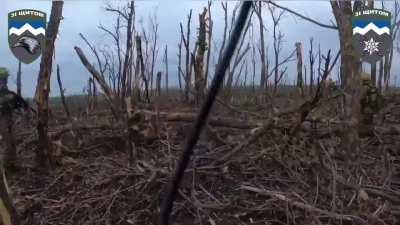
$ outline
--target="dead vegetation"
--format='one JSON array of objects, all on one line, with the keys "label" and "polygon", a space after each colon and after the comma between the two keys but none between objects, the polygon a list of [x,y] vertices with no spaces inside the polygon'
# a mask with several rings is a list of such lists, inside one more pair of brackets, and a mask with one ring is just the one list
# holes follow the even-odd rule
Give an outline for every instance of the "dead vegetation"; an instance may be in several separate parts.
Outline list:
[{"label": "dead vegetation", "polygon": [[[359,7],[371,7],[371,1],[331,1],[336,25],[327,25],[271,1],[260,1],[251,5],[250,19],[245,20],[242,32],[235,31],[235,22],[240,15],[239,4],[229,11],[227,2],[220,3],[224,18],[223,40],[213,41],[213,26],[211,2],[194,18],[192,9],[180,26],[177,65],[169,65],[171,58],[165,45],[161,72],[156,65],[159,51],[158,23],[155,15],[150,16],[150,30],[146,30],[142,20],[140,29],[136,24],[135,1],[120,6],[107,5],[105,11],[117,18],[111,28],[101,24],[98,29],[112,39],[112,46],[97,46],[80,33],[83,43],[91,52],[85,52],[83,46],[75,46],[74,51],[89,74],[84,101],[72,107],[63,87],[60,68],[57,64],[57,79],[61,94],[61,104],[50,106],[48,100],[53,49],[49,48],[43,58],[38,83],[37,101],[39,114],[37,120],[28,125],[22,120],[16,120],[19,164],[17,170],[8,172],[11,194],[21,225],[102,225],[159,224],[161,205],[168,192],[167,188],[194,124],[202,123],[205,128],[196,145],[189,166],[185,171],[172,214],[172,225],[256,224],[398,224],[400,216],[400,96],[397,90],[391,91],[389,84],[393,49],[380,63],[378,80],[373,80],[385,97],[385,106],[375,118],[373,126],[366,129],[360,122],[360,101],[362,90],[360,82],[361,64],[351,44],[351,13]],[[289,13],[324,28],[337,30],[341,49],[324,53],[318,45],[318,52],[312,47],[319,39],[310,38],[310,50],[300,41],[287,46],[279,23]],[[224,72],[222,93],[217,97],[210,117],[205,121],[196,121],[202,103],[207,102],[207,93],[210,88],[209,77]],[[57,30],[61,19],[62,3],[54,3],[53,26]],[[344,69],[337,74],[339,95],[332,92],[330,80],[337,66]],[[176,66],[179,89],[173,89],[168,83],[172,75],[167,69]],[[288,64],[296,65],[295,86],[288,84]],[[232,60],[225,62],[223,56],[231,44],[233,38],[239,42],[232,50]],[[43,167],[49,163],[49,168],[38,167],[35,163],[36,153]],[[56,30],[47,40],[54,47]],[[265,17],[272,21],[271,29],[266,28]],[[192,21],[198,18],[198,27],[193,31]],[[268,56],[268,34],[270,39],[271,60]],[[226,65],[226,70],[218,71],[220,65]],[[400,12],[396,1],[395,11]],[[284,48],[290,50],[283,56]]]},{"label": "dead vegetation", "polygon": [[[399,215],[400,193],[399,167],[400,125],[400,96],[396,95],[387,107],[391,109],[384,122],[375,128],[374,136],[362,138],[362,152],[355,161],[349,161],[346,151],[340,148],[337,117],[328,112],[333,102],[312,113],[321,117],[318,121],[304,122],[296,136],[288,135],[293,123],[298,119],[291,114],[278,118],[268,127],[262,127],[266,120],[258,119],[269,113],[265,109],[249,112],[237,112],[220,105],[215,109],[207,129],[196,148],[190,168],[186,172],[173,215],[175,224],[379,224],[395,224]],[[50,123],[52,128],[50,132],[58,166],[46,175],[31,166],[34,149],[29,147],[30,133],[18,134],[17,138],[24,142],[19,151],[24,163],[10,181],[16,206],[26,224],[157,224],[160,204],[165,194],[165,187],[173,170],[193,117],[182,115],[194,115],[195,111],[189,107],[176,111],[172,104],[161,105],[159,115],[148,109],[139,110],[134,117],[136,130],[135,134],[136,164],[129,165],[129,153],[124,145],[124,125],[115,123],[110,114],[100,111],[94,112],[89,116],[77,119],[78,126],[74,128],[82,134],[79,146],[73,135],[67,121],[59,119],[60,111]],[[234,126],[226,121],[215,119],[221,116],[225,118],[244,118],[240,121],[241,127]],[[242,147],[240,151],[233,153],[238,146]],[[257,138],[248,139],[257,134]]]},{"label": "dead vegetation", "polygon": [[[361,152],[349,152],[341,147],[342,121],[332,109],[337,109],[341,99],[323,95],[325,86],[318,85],[314,96],[307,100],[303,99],[295,87],[290,92],[292,96],[276,97],[281,106],[272,109],[259,104],[257,108],[242,110],[246,102],[239,105],[217,104],[197,145],[190,165],[185,173],[173,214],[173,224],[380,224],[396,224],[400,211],[399,173],[400,119],[400,96],[395,94],[387,95],[387,105],[376,118],[377,123],[372,134],[361,138]],[[192,105],[184,105],[170,96],[169,102],[138,106],[127,121],[134,150],[134,164],[126,139],[126,124],[119,122],[106,110],[100,108],[78,118],[71,124],[60,108],[50,123],[52,128],[50,135],[57,164],[56,169],[45,174],[31,165],[34,149],[29,148],[30,132],[16,135],[26,143],[21,146],[19,154],[24,156],[22,165],[11,181],[15,204],[26,224],[158,224],[161,202],[165,198],[167,185],[173,172],[197,111]],[[330,63],[330,53],[327,54],[322,82],[326,79],[338,56]]]}]

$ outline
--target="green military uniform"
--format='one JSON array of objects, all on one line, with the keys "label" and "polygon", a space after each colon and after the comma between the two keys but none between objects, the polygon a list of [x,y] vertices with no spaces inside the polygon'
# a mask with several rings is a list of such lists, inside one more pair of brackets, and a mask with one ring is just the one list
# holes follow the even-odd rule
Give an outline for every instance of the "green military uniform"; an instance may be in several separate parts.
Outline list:
[{"label": "green military uniform", "polygon": [[343,91],[342,91],[337,83],[337,82],[334,81],[330,83],[329,88],[331,92],[331,97],[334,98],[335,98],[343,94]]},{"label": "green military uniform", "polygon": [[13,119],[12,115],[15,110],[23,109],[27,110],[30,108],[24,99],[15,93],[9,90],[7,85],[9,73],[5,68],[0,68],[0,130],[2,142],[5,143],[5,165],[9,167],[13,167],[16,160],[16,145],[13,133]]},{"label": "green military uniform", "polygon": [[369,125],[373,124],[373,116],[377,113],[378,113],[382,106],[383,100],[383,99],[378,90],[372,83],[371,79],[370,79],[369,75],[365,74],[362,77],[363,94],[361,98],[361,103],[360,101],[361,107],[362,121],[365,125]]}]

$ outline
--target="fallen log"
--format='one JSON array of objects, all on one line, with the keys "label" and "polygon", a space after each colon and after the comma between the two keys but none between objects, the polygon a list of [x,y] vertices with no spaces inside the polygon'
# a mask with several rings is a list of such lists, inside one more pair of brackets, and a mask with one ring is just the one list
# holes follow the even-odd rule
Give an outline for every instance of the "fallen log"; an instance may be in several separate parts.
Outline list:
[{"label": "fallen log", "polygon": [[240,189],[256,193],[262,195],[277,199],[285,202],[288,204],[301,209],[311,212],[323,215],[333,219],[340,220],[355,221],[362,222],[363,224],[367,224],[365,220],[358,216],[352,215],[341,214],[334,212],[321,209],[306,203],[295,201],[289,198],[282,193],[280,192],[266,190],[254,187],[242,185]]},{"label": "fallen log", "polygon": [[[234,119],[236,118],[218,117],[212,117],[208,119],[208,124],[212,126],[219,126],[232,128],[243,129],[251,129],[256,128],[262,126],[262,122],[256,122]],[[160,112],[159,114],[160,118],[159,119],[169,122],[192,122],[196,120],[196,114],[194,113],[172,113]],[[144,115],[157,116],[157,112],[155,112],[147,110],[141,110],[137,112]]]},{"label": "fallen log", "polygon": [[247,138],[240,144],[235,147],[225,155],[219,159],[217,160],[217,164],[224,163],[230,159],[233,156],[239,152],[245,147],[256,141],[259,138],[266,132],[271,129],[274,125],[274,120],[272,119],[270,120],[269,120],[262,126],[260,126],[252,131],[252,135],[248,138]]}]

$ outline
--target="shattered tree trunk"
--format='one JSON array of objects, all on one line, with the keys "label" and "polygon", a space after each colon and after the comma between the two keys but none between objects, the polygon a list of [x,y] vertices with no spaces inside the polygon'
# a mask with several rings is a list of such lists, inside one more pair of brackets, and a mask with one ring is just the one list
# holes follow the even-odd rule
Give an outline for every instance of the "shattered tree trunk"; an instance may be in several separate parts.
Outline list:
[{"label": "shattered tree trunk", "polygon": [[110,106],[112,113],[116,119],[120,119],[120,109],[119,105],[120,105],[118,97],[117,97],[109,86],[104,78],[99,71],[97,71],[95,67],[89,62],[87,58],[83,52],[79,47],[75,46],[74,48],[82,63],[85,67],[90,73],[94,79],[98,82],[102,89],[105,95],[106,99]]},{"label": "shattered tree trunk", "polygon": [[296,46],[297,64],[297,86],[298,90],[302,97],[303,95],[304,97],[303,84],[303,76],[302,72],[303,70],[302,50],[302,46],[301,42],[298,42],[294,45]]},{"label": "shattered tree trunk", "polygon": [[390,60],[392,52],[388,53],[386,53],[384,57],[384,74],[383,78],[384,84],[384,90],[387,91],[389,87],[390,77],[390,65],[391,60]]},{"label": "shattered tree trunk", "polygon": [[261,1],[257,3],[259,4],[258,5],[257,9],[258,11],[256,14],[258,18],[259,23],[260,41],[260,49],[261,67],[260,82],[260,86],[261,90],[262,90],[266,89],[267,77],[267,73],[266,59],[265,46],[264,29],[264,25],[262,15],[262,1]]},{"label": "shattered tree trunk", "polygon": [[132,39],[133,27],[134,5],[134,1],[131,1],[129,5],[129,13],[127,18],[127,22],[126,33],[127,31],[126,47],[124,60],[122,76],[121,99],[121,103],[125,103],[125,99],[127,90],[128,90],[127,86],[129,85],[130,86],[131,84],[127,82],[128,73],[130,65],[129,64],[131,57]]},{"label": "shattered tree trunk", "polygon": [[182,62],[182,43],[183,41],[182,36],[180,42],[178,45],[178,50],[179,48],[178,55],[178,77],[179,89],[182,94],[182,86],[181,75],[183,75],[181,64]]},{"label": "shattered tree trunk", "polygon": [[95,83],[94,79],[90,77],[88,81],[88,108],[87,106],[88,110],[87,109],[88,113],[92,112],[94,109],[94,97],[93,99],[94,94],[93,92]]},{"label": "shattered tree trunk", "polygon": [[373,85],[376,86],[377,82],[377,75],[376,77],[377,73],[377,70],[376,63],[372,63],[371,66],[371,80]]},{"label": "shattered tree trunk", "polygon": [[95,80],[93,80],[93,94],[92,92],[93,98],[93,110],[96,108],[97,104],[97,88]]},{"label": "shattered tree trunk", "polygon": [[156,55],[158,51],[157,48],[157,40],[158,34],[157,36],[158,30],[158,24],[153,24],[153,32],[154,38],[151,49],[151,59],[150,72],[151,82],[150,89],[153,90],[153,86],[154,74],[155,64],[157,56],[158,55]]},{"label": "shattered tree trunk", "polygon": [[[165,54],[164,58],[165,66],[165,82],[166,94],[168,97],[169,89],[169,79],[168,75],[169,77],[168,70],[168,48],[166,44],[165,49]],[[178,72],[179,74],[179,71]]]},{"label": "shattered tree trunk", "polygon": [[[145,68],[142,51],[142,45],[141,38],[140,36],[136,36],[136,43],[137,55],[136,72],[140,73],[140,75],[144,83],[145,87],[145,94],[146,100],[149,104],[150,103],[149,94],[149,88],[148,81],[145,74]],[[139,69],[140,66],[140,71]]]},{"label": "shattered tree trunk", "polygon": [[50,18],[46,34],[45,47],[46,45],[45,51],[41,59],[40,69],[38,77],[38,81],[36,89],[36,94],[35,98],[37,106],[38,115],[37,128],[39,139],[37,153],[37,159],[40,166],[47,166],[50,162],[51,146],[48,134],[49,103],[48,101],[50,89],[50,79],[52,71],[52,66],[54,50],[54,44],[57,36],[60,23],[62,16],[63,1],[53,1],[52,6]]},{"label": "shattered tree trunk", "polygon": [[161,87],[162,73],[160,72],[157,73],[156,88],[157,96],[160,97],[161,95],[161,89],[162,89]]},{"label": "shattered tree trunk", "polygon": [[[376,64],[378,63],[374,62],[376,63],[371,63],[371,79],[372,83],[376,88],[377,84],[377,66]],[[361,6],[362,9],[373,9],[374,5],[374,1],[373,0],[369,0],[363,3],[364,5]],[[367,5],[364,4],[367,3]]]},{"label": "shattered tree trunk", "polygon": [[91,78],[89,78],[87,84],[87,102],[86,113],[89,114],[91,110],[91,107],[92,103],[91,105],[92,87],[92,83],[93,79]]},{"label": "shattered tree trunk", "polygon": [[[384,84],[383,90],[387,91],[389,87],[391,74],[391,70],[393,58],[394,50],[394,44],[392,44],[390,50],[391,51],[387,51],[384,56],[383,75],[383,80]],[[397,25],[393,25],[393,26],[390,33],[391,39],[394,41],[396,38],[396,33],[394,27]],[[398,22],[396,18],[397,18],[398,14],[395,12],[397,11],[395,8],[394,19],[393,23],[397,23]],[[374,6],[374,2],[373,0],[369,0],[368,3],[368,4],[372,9]],[[396,9],[396,5],[395,3],[395,7]]]},{"label": "shattered tree trunk", "polygon": [[20,225],[20,219],[18,214],[15,208],[12,200],[9,193],[7,182],[7,180],[5,176],[5,171],[3,167],[1,165],[0,170],[0,212],[1,220],[3,225]]},{"label": "shattered tree trunk", "polygon": [[384,70],[383,65],[383,59],[384,58],[380,59],[379,64],[379,68],[378,83],[377,85],[380,92],[381,94],[382,92],[382,83]]},{"label": "shattered tree trunk", "polygon": [[307,68],[305,64],[304,66],[304,79],[303,86],[304,84],[303,88],[303,92],[305,88],[306,90],[307,82]]},{"label": "shattered tree trunk", "polygon": [[313,50],[313,40],[311,37],[310,42],[310,49],[309,53],[310,69],[310,95],[312,95],[314,90],[314,66],[315,60]]},{"label": "shattered tree trunk", "polygon": [[190,65],[189,70],[190,84],[191,88],[189,92],[189,102],[195,101],[196,99],[196,98],[195,91],[196,93],[195,85],[196,81],[195,79],[195,75],[192,76],[192,75],[194,72],[195,68],[197,51],[198,47],[198,43],[196,42],[192,52],[190,54]]},{"label": "shattered tree trunk", "polygon": [[211,55],[212,38],[213,22],[211,16],[211,1],[209,1],[208,8],[208,18],[205,20],[208,21],[207,40],[208,45],[207,48],[206,69],[205,70],[205,87],[206,89],[208,80],[209,76],[209,71]]},{"label": "shattered tree trunk", "polygon": [[352,9],[351,2],[344,1],[336,2],[331,0],[331,4],[336,21],[338,25],[341,50],[341,77],[345,93],[344,100],[344,114],[341,118],[345,121],[344,126],[345,133],[343,133],[342,142],[341,144],[343,149],[347,151],[348,156],[351,156],[351,153],[358,154],[360,149],[358,132],[360,117],[360,108],[361,82],[360,78],[361,66],[360,58],[358,57],[355,49],[352,44],[352,39],[353,35],[352,30]]},{"label": "shattered tree trunk", "polygon": [[204,67],[204,60],[205,52],[207,47],[206,38],[206,22],[205,18],[207,11],[205,7],[203,11],[199,16],[199,30],[197,43],[198,45],[197,53],[195,61],[195,85],[196,95],[195,100],[196,98],[196,104],[201,104],[204,99],[205,86]]},{"label": "shattered tree trunk", "polygon": [[244,29],[241,35],[240,41],[237,46],[234,55],[233,59],[231,59],[229,70],[227,73],[227,77],[225,87],[226,91],[225,96],[227,98],[231,98],[233,82],[234,76],[238,67],[241,65],[242,59],[243,61],[250,48],[250,44],[248,41],[246,46],[244,41],[248,39],[246,37],[248,30],[249,32],[250,24],[251,19],[246,24]]},{"label": "shattered tree trunk", "polygon": [[65,96],[65,89],[63,87],[62,81],[61,79],[60,68],[58,64],[57,65],[57,79],[59,87],[61,100],[64,108],[64,110],[68,118],[70,118],[70,112],[68,107],[66,103]]},{"label": "shattered tree trunk", "polygon": [[185,84],[184,95],[184,99],[187,103],[189,101],[189,97],[191,86],[191,78],[190,67],[191,69],[190,60],[190,26],[191,22],[192,10],[190,10],[190,12],[188,16],[187,28],[186,37],[184,36],[183,31],[182,24],[181,27],[182,36],[186,52],[185,55]]},{"label": "shattered tree trunk", "polygon": [[21,78],[22,74],[21,67],[21,61],[19,61],[18,65],[17,80],[17,94],[20,96],[22,96],[21,89],[22,91],[22,85]]}]

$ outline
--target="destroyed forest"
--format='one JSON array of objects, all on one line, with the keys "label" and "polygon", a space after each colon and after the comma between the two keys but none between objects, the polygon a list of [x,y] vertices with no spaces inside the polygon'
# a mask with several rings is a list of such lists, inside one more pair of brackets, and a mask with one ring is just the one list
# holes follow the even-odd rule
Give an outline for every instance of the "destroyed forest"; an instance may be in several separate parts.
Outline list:
[{"label": "destroyed forest", "polygon": [[[156,14],[164,8],[144,7],[149,1],[99,1],[97,9],[108,22],[98,21],[90,30],[80,29],[81,24],[71,24],[70,14],[90,17],[90,9],[74,12],[68,8],[80,1],[44,1],[48,8],[44,49],[34,68],[34,74],[27,74],[25,65],[14,60],[12,65],[0,63],[10,87],[6,92],[0,91],[0,105],[10,95],[17,110],[10,112],[1,108],[1,155],[0,210],[1,224],[8,225],[323,225],[400,225],[400,90],[398,81],[400,46],[400,2],[367,0],[345,1],[320,1],[318,9],[313,1],[303,1],[294,8],[289,1],[260,1],[198,1],[186,10],[169,10],[170,17],[180,14],[176,23],[166,28]],[[391,13],[389,40],[393,43],[377,62],[364,63],[353,43],[353,12],[367,9],[382,9]],[[319,30],[315,33],[285,25],[289,21]],[[27,76],[34,78],[32,94],[26,94]],[[169,29],[173,41],[166,42],[162,32]],[[332,45],[325,44],[323,35],[329,31]],[[75,30],[67,34],[62,32],[65,26],[76,26]],[[76,38],[67,45],[62,42],[69,34]],[[71,67],[78,68],[80,73],[69,74]],[[326,10],[325,17],[316,16],[319,10]],[[92,32],[102,37],[106,42],[93,38]],[[64,58],[56,57],[58,52],[68,52]],[[308,38],[296,38],[296,32]],[[76,64],[65,63],[72,58]],[[77,86],[80,92],[70,92]]]}]

